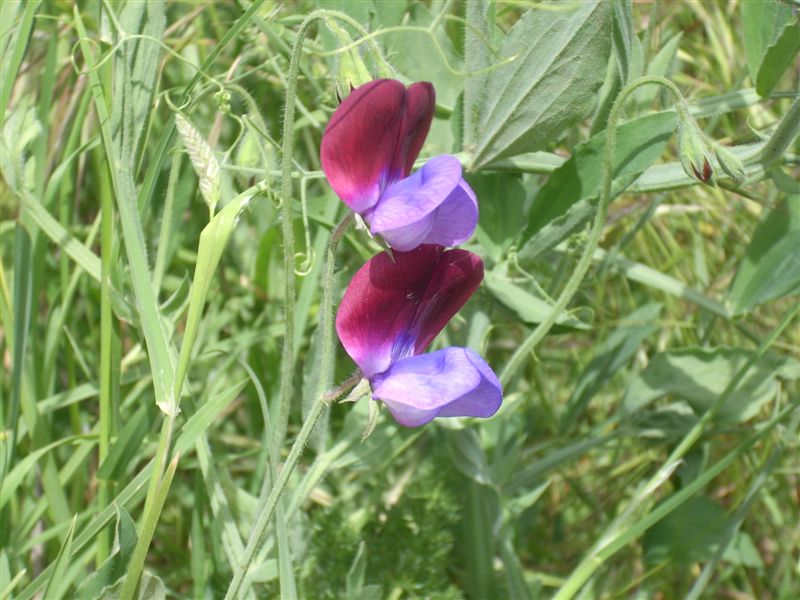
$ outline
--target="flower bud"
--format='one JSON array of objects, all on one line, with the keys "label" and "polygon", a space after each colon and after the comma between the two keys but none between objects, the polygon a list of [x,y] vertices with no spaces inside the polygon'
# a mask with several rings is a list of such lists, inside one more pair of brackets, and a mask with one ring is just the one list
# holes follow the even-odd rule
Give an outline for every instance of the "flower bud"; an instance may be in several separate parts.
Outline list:
[{"label": "flower bud", "polygon": [[[357,47],[353,47],[338,55],[338,62],[336,72],[336,92],[340,102],[346,98],[352,90],[372,80],[370,73],[360,55]],[[336,23],[335,19],[330,18],[325,20],[327,26],[341,47],[348,47],[354,42],[346,30]]]},{"label": "flower bud", "polygon": [[702,183],[713,185],[712,181],[713,171],[710,158],[710,149],[707,139],[693,118],[687,114],[680,120],[678,144],[679,155],[682,166],[688,176]]},{"label": "flower bud", "polygon": [[728,149],[721,145],[715,143],[714,148],[715,156],[718,164],[727,175],[737,183],[742,182],[745,178],[745,171],[744,166],[740,159]]}]

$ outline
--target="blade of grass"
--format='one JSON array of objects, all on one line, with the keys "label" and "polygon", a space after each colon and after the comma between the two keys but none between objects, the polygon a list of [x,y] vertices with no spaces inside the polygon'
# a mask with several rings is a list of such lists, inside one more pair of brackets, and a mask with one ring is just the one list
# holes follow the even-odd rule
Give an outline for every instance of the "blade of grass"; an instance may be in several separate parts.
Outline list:
[{"label": "blade of grass", "polygon": [[21,191],[20,198],[27,213],[41,230],[82,268],[94,281],[101,282],[101,261],[94,253],[71,235],[64,228],[47,210],[39,201],[28,192]]},{"label": "blade of grass", "polygon": [[[97,535],[99,531],[116,517],[116,506],[131,508],[132,504],[140,498],[153,471],[155,460],[150,460],[115,497],[110,504],[97,513],[87,527],[73,542],[73,559]],[[238,384],[227,388],[203,405],[185,424],[175,443],[175,454],[182,454],[190,450],[198,437],[229,405],[241,391],[248,381],[244,380]],[[29,600],[42,589],[53,570],[52,563],[42,571],[19,595],[19,600]]]},{"label": "blade of grass", "polygon": [[[101,223],[102,227],[101,242],[100,346],[99,383],[99,431],[98,464],[102,464],[108,455],[111,442],[112,416],[114,409],[112,402],[116,395],[111,386],[120,379],[112,373],[119,370],[119,364],[113,365],[112,360],[113,338],[115,334],[112,320],[111,297],[111,279],[115,255],[114,248],[114,212],[112,196],[107,186],[101,186]],[[98,570],[109,556],[111,545],[111,530],[107,528],[100,532],[96,545],[96,563]],[[106,506],[113,495],[110,481],[98,479],[98,506]],[[107,173],[105,169],[99,176],[107,178]]]},{"label": "blade of grass", "polygon": [[77,518],[77,514],[72,520],[65,542],[63,543],[54,563],[54,568],[43,593],[43,598],[52,598],[61,596],[55,592],[60,591],[67,568],[71,552],[72,542]]},{"label": "blade of grass", "polygon": [[[150,540],[154,532],[176,470],[180,454],[176,453],[167,468],[163,477],[157,487],[153,502],[153,509],[145,514],[145,519],[142,526],[140,535],[145,536]],[[141,545],[137,543],[129,564],[127,573],[120,596],[120,598],[133,598],[136,592],[148,549],[150,544]]]},{"label": "blade of grass", "polygon": [[[270,488],[270,484],[274,482],[278,472],[278,456],[273,445],[271,421],[267,399],[262,385],[255,373],[247,362],[240,359],[239,363],[248,375],[256,390],[264,422],[269,470],[265,471],[258,502],[257,513],[261,512],[265,506]],[[297,597],[291,547],[287,529],[287,515],[285,509],[285,500],[281,497],[276,508],[276,535],[278,543],[279,578],[281,597],[290,598]],[[233,565],[234,569],[238,565]]]},{"label": "blade of grass", "polygon": [[[9,423],[10,435],[0,468],[0,490],[5,491],[8,485],[7,476],[15,460],[21,397],[22,393],[24,360],[31,321],[32,305],[32,284],[30,269],[30,260],[31,240],[21,224],[17,223],[15,227],[14,249],[13,322],[13,355],[12,390]],[[9,514],[2,509],[2,502],[0,502],[0,529],[3,543],[7,541],[9,533]]]},{"label": "blade of grass", "polygon": [[732,516],[728,527],[713,556],[705,565],[699,576],[686,596],[684,600],[698,600],[702,595],[722,557],[737,533],[754,502],[758,499],[761,488],[766,484],[769,477],[777,465],[783,453],[784,449],[782,445],[772,451],[759,470],[752,482],[743,500]]},{"label": "blade of grass", "polygon": [[18,72],[28,44],[33,26],[34,18],[42,0],[35,0],[25,3],[20,23],[16,30],[11,54],[4,61],[5,71],[0,90],[0,123],[4,123],[7,116],[7,108]]}]

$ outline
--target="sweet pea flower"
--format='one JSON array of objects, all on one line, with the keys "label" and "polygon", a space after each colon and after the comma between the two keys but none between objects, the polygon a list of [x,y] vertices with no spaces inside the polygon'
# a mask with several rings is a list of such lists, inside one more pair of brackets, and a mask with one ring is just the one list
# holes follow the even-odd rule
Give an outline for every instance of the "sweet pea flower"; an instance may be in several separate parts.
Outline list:
[{"label": "sweet pea flower", "polygon": [[483,277],[483,263],[477,255],[464,250],[443,250],[442,246],[425,244],[409,252],[382,253],[373,257],[356,273],[345,293],[336,316],[336,330],[343,345],[370,383],[374,400],[381,400],[401,425],[412,427],[424,424],[436,417],[470,416],[475,417],[491,417],[498,409],[502,400],[502,389],[496,375],[482,358],[468,348],[450,347],[423,355],[430,343],[478,287]]},{"label": "sweet pea flower", "polygon": [[322,138],[321,149],[322,168],[330,184],[339,197],[368,224],[372,234],[379,235],[393,248],[400,251],[409,251],[424,243],[453,247],[467,240],[476,228],[478,209],[475,194],[462,177],[462,166],[456,157],[444,155],[433,158],[414,174],[410,175],[413,164],[419,153],[431,124],[435,106],[435,94],[432,84],[425,82],[414,83],[407,88],[399,81],[384,79],[369,82],[353,90],[332,115]]}]

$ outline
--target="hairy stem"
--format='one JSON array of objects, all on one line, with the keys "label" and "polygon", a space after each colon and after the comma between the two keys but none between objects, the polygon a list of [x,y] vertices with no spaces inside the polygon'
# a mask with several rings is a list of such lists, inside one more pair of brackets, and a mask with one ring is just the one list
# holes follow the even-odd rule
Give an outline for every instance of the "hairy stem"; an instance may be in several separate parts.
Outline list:
[{"label": "hairy stem", "polygon": [[[320,368],[319,383],[315,401],[295,440],[285,463],[277,477],[264,505],[251,532],[242,560],[235,572],[225,597],[231,599],[238,597],[245,576],[258,549],[262,544],[265,533],[290,476],[316,424],[324,409],[333,398],[325,391],[326,384],[332,371],[334,354],[333,341],[333,307],[335,255],[337,245],[353,218],[351,211],[331,234],[326,253],[322,284],[322,298],[320,308],[320,327],[322,355]],[[348,391],[349,387],[343,386],[336,391],[340,394]],[[357,383],[351,378],[347,383],[352,387]]]},{"label": "hairy stem", "polygon": [[645,84],[656,84],[665,86],[676,96],[678,113],[683,115],[688,109],[677,87],[667,79],[659,77],[643,77],[626,86],[616,99],[610,114],[606,140],[602,186],[597,211],[590,231],[589,238],[577,265],[550,313],[520,345],[511,357],[500,375],[501,385],[506,386],[516,374],[535,347],[546,335],[569,304],[577,291],[593,259],[593,255],[599,244],[611,197],[611,190],[613,179],[613,167],[616,138],[617,122],[625,101],[634,90]]}]

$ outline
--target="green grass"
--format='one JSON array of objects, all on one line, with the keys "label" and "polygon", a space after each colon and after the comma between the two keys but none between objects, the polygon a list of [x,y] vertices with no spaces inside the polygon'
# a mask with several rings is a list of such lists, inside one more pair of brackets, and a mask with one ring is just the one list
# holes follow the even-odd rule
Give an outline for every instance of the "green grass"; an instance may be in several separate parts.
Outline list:
[{"label": "green grass", "polygon": [[[0,598],[177,597],[425,598],[682,597],[794,598],[800,588],[800,508],[798,504],[800,397],[800,272],[796,265],[800,227],[798,70],[771,48],[792,48],[793,18],[786,4],[695,3],[618,4],[615,48],[601,35],[585,43],[608,54],[609,76],[585,108],[571,105],[555,67],[529,97],[575,116],[542,141],[543,120],[477,118],[497,94],[536,72],[503,38],[520,22],[531,7],[517,2],[320,2],[279,3],[4,2],[0,7],[2,142],[0,146],[0,351],[2,355],[0,430]],[[421,157],[457,153],[480,200],[479,232],[465,246],[485,259],[488,280],[432,346],[468,345],[483,354],[504,382],[504,407],[490,420],[441,420],[417,429],[401,428],[384,409],[366,440],[370,403],[331,327],[336,307],[351,276],[380,246],[352,223],[320,172],[319,145],[325,125],[353,75],[431,81],[437,90],[437,115]],[[676,124],[692,114],[709,141],[732,147],[747,176],[737,182],[715,165],[717,186],[700,185],[684,173]],[[516,126],[539,145],[509,154],[501,142]],[[675,83],[677,96],[661,83],[621,91],[643,76]],[[534,4],[536,18],[557,19],[563,10]],[[506,83],[503,68],[522,74]],[[656,124],[668,134],[653,141]]]}]

